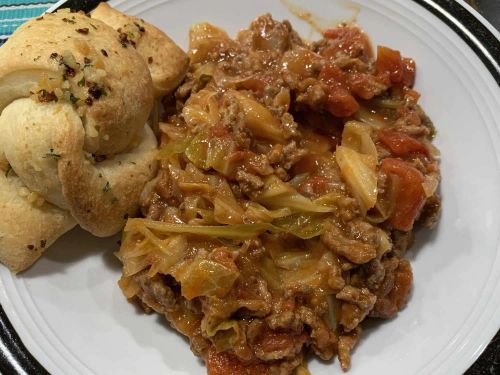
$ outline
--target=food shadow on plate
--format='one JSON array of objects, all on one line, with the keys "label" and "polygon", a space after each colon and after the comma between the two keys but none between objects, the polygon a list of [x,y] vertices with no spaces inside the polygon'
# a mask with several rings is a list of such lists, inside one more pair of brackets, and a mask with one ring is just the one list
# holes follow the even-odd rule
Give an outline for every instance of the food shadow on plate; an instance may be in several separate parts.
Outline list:
[{"label": "food shadow on plate", "polygon": [[119,271],[121,267],[119,260],[113,255],[119,248],[118,241],[119,235],[107,238],[98,238],[84,231],[80,228],[74,228],[56,241],[31,268],[18,275],[24,278],[37,278],[56,273],[65,273],[67,269],[90,257],[97,257],[101,256],[102,260],[106,267],[114,271]]},{"label": "food shadow on plate", "polygon": [[[155,312],[147,313],[144,311],[140,304],[135,301],[129,301],[125,307],[122,302],[127,301],[120,289],[119,293],[120,303],[115,306],[118,311],[113,315],[116,322],[126,328],[130,335],[130,339],[143,348],[158,352],[165,364],[167,368],[174,370],[185,370],[184,356],[171,356],[172,346],[168,344],[158,342],[158,335],[171,338],[175,343],[176,350],[183,350],[190,351],[190,343],[188,338],[172,328],[166,318],[161,314]],[[200,366],[204,366],[204,360],[190,353],[193,362],[196,361]],[[131,321],[141,322],[140,326],[131,325]],[[128,310],[124,315],[124,309]],[[144,334],[149,331],[151,334]]]},{"label": "food shadow on plate", "polygon": [[[351,354],[351,358],[356,358],[355,352],[357,348],[361,347],[367,343],[367,345],[370,345],[370,336],[378,330],[383,329],[383,325],[389,325],[394,322],[395,319],[397,319],[397,314],[394,318],[386,319],[374,318],[368,317],[363,321],[362,326],[363,332],[359,341]],[[411,301],[411,294],[410,299]]]},{"label": "food shadow on plate", "polygon": [[431,245],[436,242],[439,235],[439,221],[436,226],[431,230],[424,228],[419,228],[415,229],[414,234],[415,237],[413,245],[406,251],[404,258],[408,259],[411,263],[415,261],[419,254]]}]

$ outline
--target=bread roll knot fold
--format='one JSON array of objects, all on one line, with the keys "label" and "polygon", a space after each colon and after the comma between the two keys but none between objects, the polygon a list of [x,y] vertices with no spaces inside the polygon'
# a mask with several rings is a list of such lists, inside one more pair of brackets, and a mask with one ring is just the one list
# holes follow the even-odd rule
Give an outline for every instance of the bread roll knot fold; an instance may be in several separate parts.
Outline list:
[{"label": "bread roll knot fold", "polygon": [[[29,267],[57,238],[77,224],[94,235],[102,237],[112,235],[120,231],[128,217],[137,213],[140,195],[145,184],[155,176],[157,168],[156,154],[157,140],[147,123],[156,96],[167,92],[155,89],[148,63],[134,45],[119,32],[98,19],[93,19],[82,13],[60,11],[53,14],[46,14],[21,26],[0,50],[0,217],[0,260],[15,273]],[[175,73],[182,77],[186,71],[179,67]]]}]

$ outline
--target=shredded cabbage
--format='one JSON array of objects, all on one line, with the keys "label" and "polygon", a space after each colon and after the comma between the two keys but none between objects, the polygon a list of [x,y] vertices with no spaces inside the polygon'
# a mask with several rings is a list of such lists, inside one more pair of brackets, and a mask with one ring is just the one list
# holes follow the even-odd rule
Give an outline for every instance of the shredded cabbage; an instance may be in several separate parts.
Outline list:
[{"label": "shredded cabbage", "polygon": [[276,219],[288,216],[292,214],[291,210],[288,208],[283,208],[275,210],[269,210],[263,206],[255,202],[249,201],[245,203],[246,210],[244,214],[246,224],[247,223],[251,223],[260,222],[269,223]]},{"label": "shredded cabbage", "polygon": [[377,150],[375,145],[371,137],[372,128],[363,123],[358,121],[350,121],[345,124],[344,129],[342,135],[342,145],[358,152],[362,154],[369,155],[373,157],[376,162],[378,155]]},{"label": "shredded cabbage", "polygon": [[268,257],[264,257],[261,261],[260,268],[259,268],[261,276],[263,277],[269,287],[273,289],[279,290],[282,286],[282,281],[281,276],[275,264],[272,259]]},{"label": "shredded cabbage", "polygon": [[368,108],[361,107],[354,115],[355,119],[371,126],[375,129],[379,130],[387,127],[391,124],[385,118],[373,111],[366,109]]},{"label": "shredded cabbage", "polygon": [[300,194],[289,184],[282,181],[275,175],[271,175],[264,180],[265,184],[262,190],[254,196],[254,200],[269,208],[273,209],[288,208],[295,212],[331,212],[332,208],[320,204],[316,204],[309,199]]},{"label": "shredded cabbage", "polygon": [[216,195],[213,202],[214,206],[214,218],[218,223],[225,224],[243,224],[243,216],[244,212],[238,204],[235,199],[222,199]]},{"label": "shredded cabbage", "polygon": [[378,107],[383,108],[393,109],[397,109],[405,104],[404,100],[399,99],[385,98],[377,97],[379,98],[373,98],[370,103],[371,103]]},{"label": "shredded cabbage", "polygon": [[318,236],[323,232],[322,221],[323,215],[297,214],[275,220],[271,223],[239,224],[214,226],[202,225],[174,224],[143,219],[129,219],[124,230],[125,233],[144,232],[144,227],[148,232],[166,235],[174,233],[198,235],[219,238],[223,238],[239,240],[251,239],[267,231],[274,233],[286,232],[302,239],[308,239]]},{"label": "shredded cabbage", "polygon": [[338,146],[336,152],[336,159],[341,171],[342,175],[351,191],[358,201],[364,214],[370,208],[374,207],[377,200],[377,179],[374,162],[368,155],[364,155],[347,147],[342,146]]},{"label": "shredded cabbage", "polygon": [[368,211],[366,217],[368,221],[372,223],[377,224],[381,223],[387,220],[391,215],[394,209],[396,203],[397,193],[399,190],[399,177],[393,174],[388,174],[386,185],[383,194],[378,194],[377,201],[374,207]]},{"label": "shredded cabbage", "polygon": [[273,116],[269,110],[261,104],[242,93],[234,90],[230,91],[237,98],[245,117],[245,123],[255,136],[271,140],[277,142],[284,143],[283,129],[279,120]]},{"label": "shredded cabbage", "polygon": [[181,284],[181,294],[189,300],[201,296],[216,296],[220,298],[224,297],[231,289],[240,272],[235,269],[231,269],[220,263],[209,259],[204,259],[198,255],[191,263],[177,268],[171,272],[172,276]]},{"label": "shredded cabbage", "polygon": [[202,319],[201,329],[205,332],[207,337],[211,338],[215,346],[218,351],[224,351],[231,350],[238,346],[238,342],[245,339],[244,335],[242,334],[240,326],[236,320],[228,320],[224,321],[213,327],[206,323],[209,319]]},{"label": "shredded cabbage", "polygon": [[159,159],[169,159],[171,156],[184,153],[186,149],[189,145],[191,141],[191,137],[186,137],[183,141],[179,142],[170,141],[169,143],[161,148],[159,152]]},{"label": "shredded cabbage", "polygon": [[144,219],[129,219],[125,228],[125,232],[130,232],[137,231],[142,227],[148,228],[153,232],[161,234],[166,234],[177,233],[197,235],[212,237],[217,237],[242,240],[254,238],[266,231],[277,232],[283,231],[277,227],[266,223],[246,224],[211,226],[196,225],[176,224],[172,224]]},{"label": "shredded cabbage", "polygon": [[320,235],[324,232],[323,223],[325,216],[324,214],[318,214],[300,213],[277,219],[273,221],[274,225],[302,239],[309,239]]},{"label": "shredded cabbage", "polygon": [[376,147],[371,137],[371,128],[363,123],[355,121],[349,121],[345,126],[342,137],[342,145],[337,147],[336,154],[336,159],[341,171],[341,173],[347,184],[360,205],[363,214],[366,214],[367,210],[375,206],[378,194],[376,169],[378,156]]},{"label": "shredded cabbage", "polygon": [[205,89],[204,89],[190,96],[182,110],[182,115],[186,123],[190,126],[195,126],[200,125],[205,127],[209,126],[213,126],[219,123],[221,116],[219,110],[219,106],[216,99],[215,92]]},{"label": "shredded cabbage", "polygon": [[210,52],[222,46],[230,46],[234,45],[234,41],[231,40],[225,31],[208,23],[197,23],[190,28],[189,33],[189,56],[192,64],[204,61]]},{"label": "shredded cabbage", "polygon": [[424,192],[427,198],[431,197],[436,191],[439,185],[439,175],[435,174],[430,174],[425,176],[425,179],[422,185]]}]

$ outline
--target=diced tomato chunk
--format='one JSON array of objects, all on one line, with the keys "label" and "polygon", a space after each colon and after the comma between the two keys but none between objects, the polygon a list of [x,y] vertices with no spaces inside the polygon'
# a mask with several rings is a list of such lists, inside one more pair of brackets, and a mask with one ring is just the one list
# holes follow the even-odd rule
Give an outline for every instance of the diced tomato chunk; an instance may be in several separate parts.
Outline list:
[{"label": "diced tomato chunk", "polygon": [[377,49],[377,62],[376,60],[377,73],[382,74],[386,72],[390,73],[390,79],[392,83],[400,83],[403,78],[403,63],[400,52],[383,46],[378,46]]},{"label": "diced tomato chunk", "polygon": [[346,73],[336,66],[331,64],[328,64],[322,68],[319,74],[319,79],[325,83],[330,86],[336,85],[345,86],[346,84]]},{"label": "diced tomato chunk", "polygon": [[270,371],[269,366],[265,364],[254,364],[246,365],[241,362],[238,358],[231,354],[224,352],[217,353],[217,351],[213,347],[208,350],[206,358],[207,368],[207,374],[210,375],[269,375]]},{"label": "diced tomato chunk", "polygon": [[339,117],[347,117],[351,116],[359,110],[360,106],[356,100],[349,92],[349,91],[341,87],[330,89],[328,96],[326,105],[326,109],[333,115]]},{"label": "diced tomato chunk", "polygon": [[409,58],[403,58],[402,61],[403,72],[402,81],[403,84],[408,87],[413,87],[415,81],[416,71],[416,65],[414,60]]},{"label": "diced tomato chunk", "polygon": [[401,132],[388,130],[379,132],[378,136],[380,141],[385,145],[394,156],[405,157],[415,153],[419,153],[428,156],[429,154],[428,150],[424,144],[418,140],[413,137]]},{"label": "diced tomato chunk", "polygon": [[365,59],[372,57],[372,52],[369,40],[365,33],[357,27],[349,26],[340,26],[335,28],[326,30],[323,34],[325,38],[335,41],[321,52],[321,54],[326,57],[334,57],[338,51],[342,51],[352,57],[361,57]]},{"label": "diced tomato chunk", "polygon": [[371,74],[355,72],[351,72],[348,76],[349,86],[352,93],[363,99],[367,100],[371,99],[376,95],[380,93],[380,85],[386,85],[390,85],[390,82],[387,84],[384,81],[384,77],[379,76],[379,77],[371,75]]},{"label": "diced tomato chunk", "polygon": [[424,181],[424,177],[420,171],[407,162],[393,158],[385,158],[381,164],[381,171],[390,174],[396,175],[399,179],[399,185],[397,193],[394,211],[389,219],[389,223],[396,229],[403,231],[408,231],[412,229],[414,223],[426,201],[426,196],[422,184]]},{"label": "diced tomato chunk", "polygon": [[349,117],[359,110],[359,104],[351,94],[347,87],[347,74],[335,65],[326,65],[321,71],[318,78],[325,83],[327,87],[327,101],[325,105],[328,112],[337,117]]}]

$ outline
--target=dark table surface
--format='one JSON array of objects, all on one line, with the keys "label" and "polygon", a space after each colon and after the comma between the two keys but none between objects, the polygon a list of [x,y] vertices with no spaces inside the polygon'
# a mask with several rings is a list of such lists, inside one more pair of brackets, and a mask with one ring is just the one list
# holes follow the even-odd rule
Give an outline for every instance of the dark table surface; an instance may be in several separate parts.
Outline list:
[{"label": "dark table surface", "polygon": [[[500,374],[500,330],[481,356],[466,373],[466,375],[495,375]],[[473,6],[477,10],[495,27],[500,31],[500,0],[471,0],[467,2]]]}]

